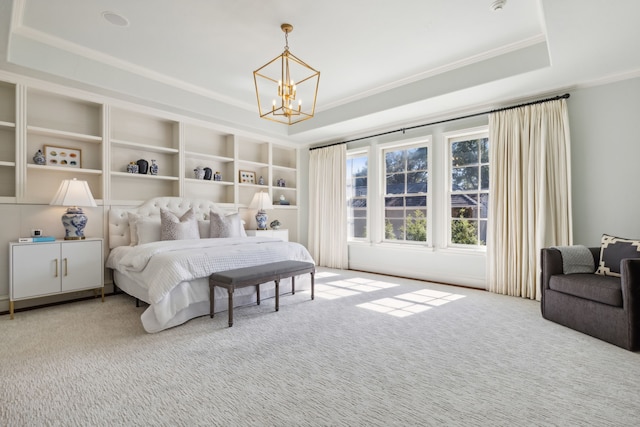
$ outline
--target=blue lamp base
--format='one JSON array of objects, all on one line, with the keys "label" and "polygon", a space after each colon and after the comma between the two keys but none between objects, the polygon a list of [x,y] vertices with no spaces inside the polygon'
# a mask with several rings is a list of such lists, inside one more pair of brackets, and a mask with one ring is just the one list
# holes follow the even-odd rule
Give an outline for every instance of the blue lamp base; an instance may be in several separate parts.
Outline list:
[{"label": "blue lamp base", "polygon": [[266,230],[267,228],[267,223],[268,217],[265,211],[263,210],[258,210],[258,211],[255,217],[256,219],[257,225],[257,229],[260,230]]},{"label": "blue lamp base", "polygon": [[80,240],[85,239],[84,233],[84,229],[87,223],[87,218],[81,207],[69,207],[66,212],[62,217],[62,223],[65,229],[65,240]]}]

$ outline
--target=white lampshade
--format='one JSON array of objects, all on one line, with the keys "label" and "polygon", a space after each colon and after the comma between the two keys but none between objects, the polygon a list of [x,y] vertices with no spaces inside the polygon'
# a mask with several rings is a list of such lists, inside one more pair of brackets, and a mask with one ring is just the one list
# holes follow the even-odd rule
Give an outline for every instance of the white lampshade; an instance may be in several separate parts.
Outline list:
[{"label": "white lampshade", "polygon": [[88,207],[96,207],[97,205],[93,197],[90,189],[86,181],[78,181],[75,177],[71,180],[63,180],[56,194],[50,203],[50,205],[63,206],[75,206],[79,207],[83,206]]},{"label": "white lampshade", "polygon": [[267,209],[273,209],[272,201],[268,192],[261,191],[256,193],[253,198],[249,207],[251,209],[256,209],[261,211]]}]

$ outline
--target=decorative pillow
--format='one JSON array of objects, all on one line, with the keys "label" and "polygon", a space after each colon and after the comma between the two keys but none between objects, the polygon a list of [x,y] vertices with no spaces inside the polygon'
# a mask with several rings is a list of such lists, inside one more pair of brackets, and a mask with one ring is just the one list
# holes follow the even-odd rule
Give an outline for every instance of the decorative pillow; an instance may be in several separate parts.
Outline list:
[{"label": "decorative pillow", "polygon": [[246,233],[244,230],[242,219],[238,213],[223,215],[211,210],[210,215],[210,238],[235,237],[246,237]]},{"label": "decorative pillow", "polygon": [[138,245],[137,226],[136,222],[140,219],[142,218],[142,216],[134,213],[132,212],[127,212],[130,232],[130,245],[133,246]]},{"label": "decorative pillow", "polygon": [[138,219],[135,223],[136,225],[137,237],[137,244],[142,244],[159,241],[161,240],[161,222],[159,218],[146,217]]},{"label": "decorative pillow", "polygon": [[620,238],[604,234],[601,241],[600,259],[598,268],[595,274],[610,276],[621,277],[620,264],[622,259],[629,258],[640,258],[640,240],[635,240]]},{"label": "decorative pillow", "polygon": [[198,226],[199,230],[200,238],[204,239],[205,238],[209,238],[210,236],[210,220],[198,220]]},{"label": "decorative pillow", "polygon": [[161,240],[175,240],[200,239],[198,224],[196,215],[193,209],[189,209],[182,217],[178,218],[173,212],[163,209],[160,210],[161,227]]}]

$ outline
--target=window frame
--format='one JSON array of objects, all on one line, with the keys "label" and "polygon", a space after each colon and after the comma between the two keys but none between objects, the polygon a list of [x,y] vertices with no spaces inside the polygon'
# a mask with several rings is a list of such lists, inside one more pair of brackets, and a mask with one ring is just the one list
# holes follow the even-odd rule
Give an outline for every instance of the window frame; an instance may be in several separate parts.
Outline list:
[{"label": "window frame", "polygon": [[[445,175],[443,180],[445,185],[444,192],[443,215],[444,221],[443,228],[445,247],[465,251],[481,251],[486,252],[486,244],[471,244],[453,243],[451,230],[453,221],[452,214],[451,197],[455,194],[466,194],[462,192],[459,193],[452,190],[452,173],[453,169],[452,160],[452,143],[478,139],[489,138],[489,130],[488,125],[483,126],[448,132],[443,133],[444,151],[444,165]],[[476,194],[488,194],[489,198],[491,197],[490,188],[483,190],[480,182],[477,189],[471,193]],[[488,211],[486,220],[487,226],[490,219],[490,215]],[[489,158],[485,164],[491,167]],[[485,163],[480,160],[478,164],[481,166]],[[478,221],[484,221],[479,218]],[[491,147],[490,140],[489,147]]]},{"label": "window frame", "polygon": [[[433,224],[434,209],[433,208],[433,147],[431,134],[422,137],[380,144],[377,146],[378,184],[379,191],[377,193],[378,212],[379,218],[376,222],[377,231],[379,234],[379,241],[384,244],[397,245],[422,246],[432,247],[434,231]],[[404,150],[423,147],[427,148],[427,182],[426,203],[426,241],[419,241],[388,239],[385,236],[385,220],[386,174],[386,169],[385,152],[400,149]]]}]

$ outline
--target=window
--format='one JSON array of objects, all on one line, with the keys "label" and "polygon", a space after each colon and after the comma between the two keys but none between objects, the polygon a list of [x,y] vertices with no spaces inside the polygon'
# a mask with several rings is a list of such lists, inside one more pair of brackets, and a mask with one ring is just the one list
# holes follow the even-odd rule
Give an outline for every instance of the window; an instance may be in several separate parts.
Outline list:
[{"label": "window", "polygon": [[361,153],[348,154],[346,163],[347,169],[347,175],[346,179],[347,185],[347,207],[348,211],[347,215],[348,225],[348,240],[367,239],[368,222],[367,207],[368,181],[368,153]]},{"label": "window", "polygon": [[396,147],[382,150],[385,174],[384,193],[384,239],[388,241],[408,241],[427,242],[427,219],[428,211],[427,207],[428,185],[428,145],[424,143],[420,145]]},{"label": "window", "polygon": [[486,246],[486,241],[489,195],[489,142],[486,130],[472,134],[460,135],[452,135],[447,138],[449,148],[450,170],[449,205],[449,221],[449,244],[456,245]]}]

